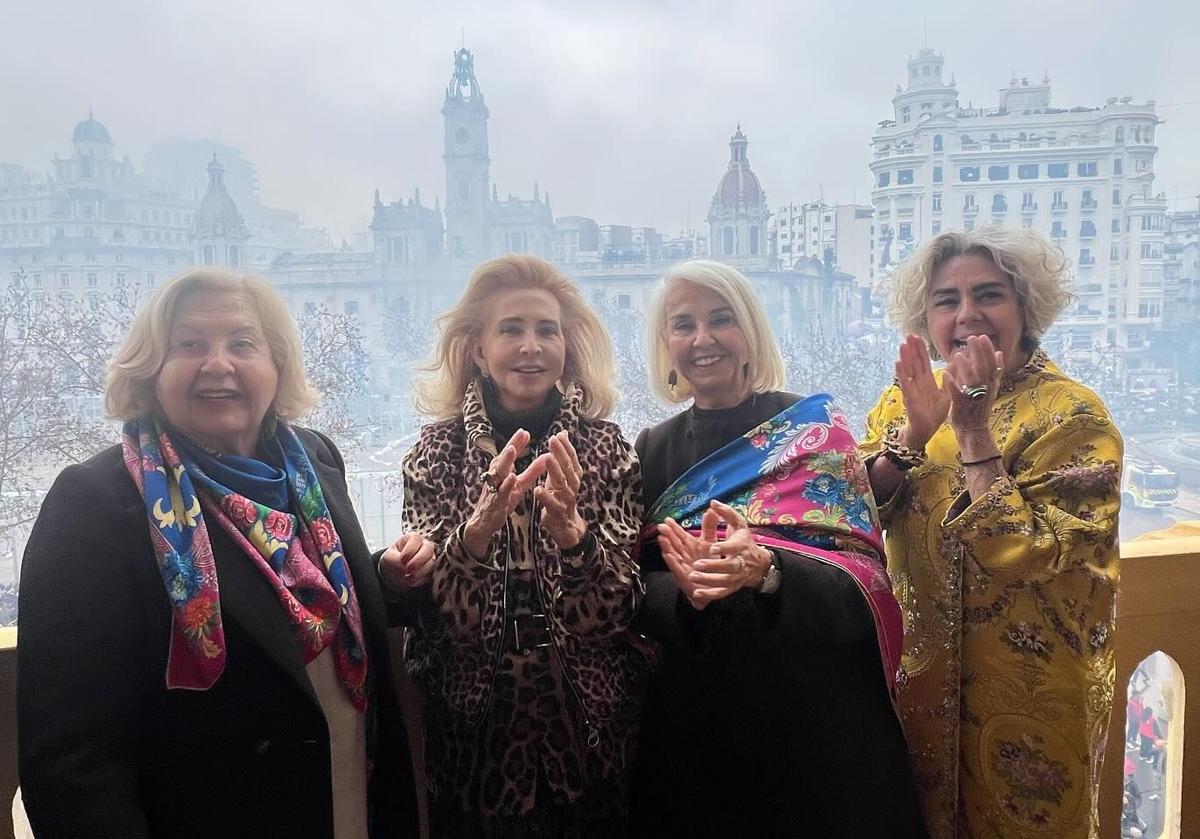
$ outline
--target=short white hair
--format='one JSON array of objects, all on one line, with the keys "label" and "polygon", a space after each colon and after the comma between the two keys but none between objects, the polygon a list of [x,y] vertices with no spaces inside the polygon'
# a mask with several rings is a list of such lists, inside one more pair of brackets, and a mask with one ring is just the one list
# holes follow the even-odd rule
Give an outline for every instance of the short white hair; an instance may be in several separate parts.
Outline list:
[{"label": "short white hair", "polygon": [[667,383],[673,364],[667,345],[666,298],[673,286],[680,282],[687,282],[713,290],[728,304],[745,335],[750,355],[750,380],[752,393],[762,393],[783,389],[786,380],[784,363],[763,308],[749,280],[740,272],[726,264],[709,260],[691,260],[671,267],[665,274],[653,299],[647,323],[647,336],[650,360],[648,375],[651,389],[661,399],[668,402],[683,402],[692,396],[692,390],[686,379],[680,376],[674,388]]}]

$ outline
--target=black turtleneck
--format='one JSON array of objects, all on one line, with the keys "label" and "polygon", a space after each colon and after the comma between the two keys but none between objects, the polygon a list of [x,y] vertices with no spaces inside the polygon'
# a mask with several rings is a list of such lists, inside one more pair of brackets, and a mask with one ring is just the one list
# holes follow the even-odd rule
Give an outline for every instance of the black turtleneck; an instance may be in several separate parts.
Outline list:
[{"label": "black turtleneck", "polygon": [[502,406],[499,390],[491,378],[483,379],[483,400],[498,446],[503,446],[519,428],[529,432],[532,441],[539,441],[548,431],[560,409],[563,395],[556,387],[552,387],[541,406],[528,410],[520,410],[510,411]]}]

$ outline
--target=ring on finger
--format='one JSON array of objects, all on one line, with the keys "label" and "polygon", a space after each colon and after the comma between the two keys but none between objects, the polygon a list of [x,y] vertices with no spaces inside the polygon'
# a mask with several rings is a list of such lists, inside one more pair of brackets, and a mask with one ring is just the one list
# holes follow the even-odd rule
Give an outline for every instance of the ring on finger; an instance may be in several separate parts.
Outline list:
[{"label": "ring on finger", "polygon": [[498,483],[496,473],[490,470],[481,475],[481,484],[489,488],[495,492],[498,488]]},{"label": "ring on finger", "polygon": [[963,395],[973,400],[981,399],[987,396],[989,392],[989,388],[985,385],[977,385],[971,386],[963,384],[960,389]]},{"label": "ring on finger", "polygon": [[746,562],[744,556],[738,556],[739,566],[739,573],[744,573],[746,570]]}]

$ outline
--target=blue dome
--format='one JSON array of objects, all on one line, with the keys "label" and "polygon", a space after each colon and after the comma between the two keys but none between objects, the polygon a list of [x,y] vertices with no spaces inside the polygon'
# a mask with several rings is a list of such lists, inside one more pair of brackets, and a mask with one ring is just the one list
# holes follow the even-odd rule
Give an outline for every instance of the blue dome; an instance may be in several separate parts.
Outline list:
[{"label": "blue dome", "polygon": [[95,120],[90,112],[88,118],[77,125],[73,132],[72,143],[89,142],[102,143],[112,146],[112,141],[108,131],[102,124]]}]

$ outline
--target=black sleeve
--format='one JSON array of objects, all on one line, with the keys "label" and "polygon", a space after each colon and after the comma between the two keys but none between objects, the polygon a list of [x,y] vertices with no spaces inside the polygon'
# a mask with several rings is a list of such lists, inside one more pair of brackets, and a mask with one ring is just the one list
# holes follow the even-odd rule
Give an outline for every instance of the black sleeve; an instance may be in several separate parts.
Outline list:
[{"label": "black sleeve", "polygon": [[149,532],[129,533],[131,522],[122,517],[114,489],[89,465],[75,465],[63,471],[47,495],[26,547],[20,583],[17,704],[19,772],[24,802],[34,834],[41,839],[106,837],[150,837],[149,827],[140,804],[138,750],[143,697],[141,679],[147,670],[149,628],[131,562],[145,560]]},{"label": "black sleeve", "polygon": [[409,627],[417,626],[422,615],[433,616],[437,614],[437,605],[433,600],[431,586],[424,586],[404,592],[393,589],[379,571],[381,557],[385,548],[372,553],[372,562],[378,582],[384,598],[389,626],[394,627],[404,626]]}]

